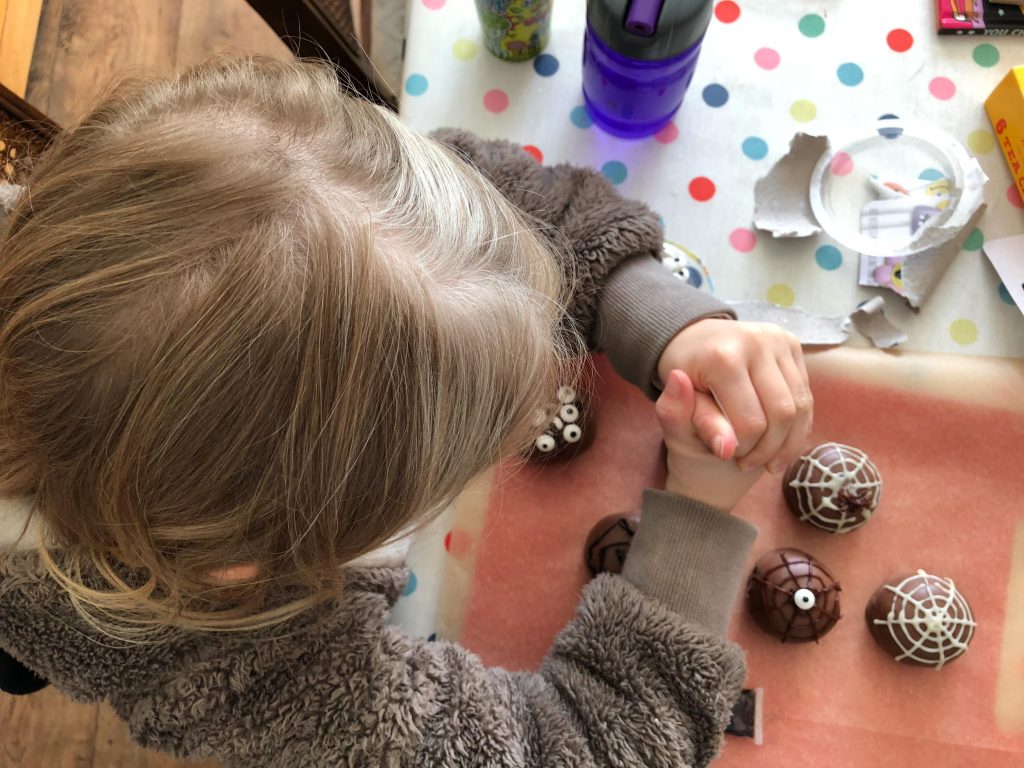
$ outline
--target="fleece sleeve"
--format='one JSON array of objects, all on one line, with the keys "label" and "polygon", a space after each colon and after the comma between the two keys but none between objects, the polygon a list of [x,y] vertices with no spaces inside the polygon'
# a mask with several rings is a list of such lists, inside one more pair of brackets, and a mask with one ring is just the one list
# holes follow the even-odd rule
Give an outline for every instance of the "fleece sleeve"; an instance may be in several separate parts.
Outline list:
[{"label": "fleece sleeve", "polygon": [[642,203],[621,197],[609,181],[592,169],[568,165],[542,166],[516,144],[499,140],[485,141],[464,130],[442,129],[431,135],[481,172],[508,199],[538,223],[554,249],[569,284],[574,287],[567,309],[593,350],[605,351],[619,374],[654,398],[658,394],[652,386],[661,352],[674,335],[688,325],[707,316],[734,317],[734,312],[726,304],[672,276],[658,264],[664,236],[658,216]]},{"label": "fleece sleeve", "polygon": [[585,587],[578,609],[536,672],[512,672],[486,667],[476,655],[454,644],[410,638],[388,623],[389,608],[404,586],[405,570],[382,568],[350,569],[343,598],[281,626],[239,634],[174,633],[153,643],[121,643],[97,633],[79,618],[65,593],[24,555],[0,560],[0,647],[77,699],[109,701],[140,744],[192,759],[215,757],[226,767],[365,765],[417,768],[483,767],[674,768],[708,765],[720,748],[723,731],[745,676],[742,652],[722,636],[754,530],[744,522],[678,497],[654,492],[645,498],[644,518],[623,577],[602,575]]}]

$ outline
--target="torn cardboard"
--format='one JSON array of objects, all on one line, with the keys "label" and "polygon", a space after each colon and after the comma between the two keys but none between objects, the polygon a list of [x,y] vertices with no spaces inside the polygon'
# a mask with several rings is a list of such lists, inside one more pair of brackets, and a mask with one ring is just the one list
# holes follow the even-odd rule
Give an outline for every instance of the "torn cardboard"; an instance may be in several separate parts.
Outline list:
[{"label": "torn cardboard", "polygon": [[809,191],[812,174],[819,160],[830,148],[827,137],[802,133],[796,134],[791,141],[789,152],[774,165],[767,175],[756,182],[755,189],[755,201],[754,224],[758,229],[769,232],[776,238],[804,237],[819,233],[821,229],[811,209]]},{"label": "torn cardboard", "polygon": [[[970,157],[956,140],[943,133],[930,129],[922,134],[927,144],[935,136],[934,149],[942,154],[955,170],[955,179],[951,180],[950,209],[915,230],[909,241],[902,246],[865,236],[831,231],[821,209],[821,186],[824,175],[833,160],[842,156],[842,151],[833,155],[828,137],[798,133],[792,139],[789,150],[755,186],[755,226],[777,238],[804,237],[824,231],[834,239],[860,253],[870,269],[862,269],[860,285],[888,288],[904,298],[912,308],[919,309],[934,290],[985,210],[983,188],[988,179],[975,158]],[[899,280],[876,281],[874,266],[883,263],[899,270]],[[908,132],[907,136],[922,140],[917,134]],[[892,131],[896,123],[887,123],[887,130]]]},{"label": "torn cardboard", "polygon": [[755,301],[727,302],[735,311],[739,320],[747,322],[763,322],[775,324],[794,334],[803,345],[825,345],[830,346],[841,345],[849,338],[851,319],[845,316],[837,316],[831,317],[814,315],[800,308],[788,308],[765,302]]},{"label": "torn cardboard", "polygon": [[906,341],[907,335],[888,320],[884,313],[884,299],[879,295],[865,302],[852,313],[850,317],[857,331],[869,339],[876,348],[888,349]]},{"label": "torn cardboard", "polygon": [[836,346],[847,342],[850,332],[851,324],[877,348],[889,349],[907,340],[906,334],[888,320],[884,313],[884,299],[879,296],[866,301],[848,316],[823,316],[815,315],[797,307],[785,307],[761,301],[741,301],[727,302],[736,313],[738,320],[748,322],[762,322],[775,324],[794,334],[804,346]]}]

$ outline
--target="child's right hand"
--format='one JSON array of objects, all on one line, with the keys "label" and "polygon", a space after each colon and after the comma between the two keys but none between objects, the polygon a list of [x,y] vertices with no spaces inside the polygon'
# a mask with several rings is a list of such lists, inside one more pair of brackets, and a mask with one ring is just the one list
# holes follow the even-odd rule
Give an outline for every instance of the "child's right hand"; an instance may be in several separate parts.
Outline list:
[{"label": "child's right hand", "polygon": [[[698,398],[711,396],[696,392],[689,377],[682,370],[672,370],[656,405],[656,412],[662,429],[667,450],[667,467],[666,490],[725,511],[730,511],[761,475],[762,469],[741,471],[734,460],[724,460],[709,451],[698,435],[693,422],[693,417]],[[719,446],[721,455],[731,455],[728,446]]]}]

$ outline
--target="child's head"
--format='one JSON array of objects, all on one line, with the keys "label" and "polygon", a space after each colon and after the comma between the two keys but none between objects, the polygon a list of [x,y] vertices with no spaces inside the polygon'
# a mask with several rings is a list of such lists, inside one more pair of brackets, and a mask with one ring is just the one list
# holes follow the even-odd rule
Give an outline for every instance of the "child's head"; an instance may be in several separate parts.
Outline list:
[{"label": "child's head", "polygon": [[[254,623],[277,588],[298,585],[316,598],[337,587],[339,567],[440,508],[493,459],[523,447],[538,404],[554,391],[561,368],[561,278],[548,247],[490,185],[436,142],[410,132],[389,112],[341,93],[333,71],[324,65],[237,59],[216,61],[171,80],[123,85],[39,160],[0,243],[0,495],[34,494],[36,516],[63,553],[53,571],[86,606],[135,612],[149,621],[207,628]],[[148,573],[154,591],[131,592],[106,568],[110,588],[93,593],[79,585],[79,573],[110,560]],[[212,586],[211,572],[247,561],[261,566],[257,583],[231,588],[235,609],[214,613],[226,595]]]}]

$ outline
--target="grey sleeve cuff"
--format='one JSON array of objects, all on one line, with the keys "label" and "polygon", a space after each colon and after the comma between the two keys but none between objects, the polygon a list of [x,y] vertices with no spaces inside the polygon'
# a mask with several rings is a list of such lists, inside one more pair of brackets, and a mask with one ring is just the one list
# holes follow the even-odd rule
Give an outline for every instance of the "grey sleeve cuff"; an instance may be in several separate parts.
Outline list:
[{"label": "grey sleeve cuff", "polygon": [[740,519],[689,499],[665,491],[645,490],[641,521],[625,562],[622,576],[648,595],[660,600],[690,623],[697,624],[720,636],[725,636],[731,611],[743,578],[746,559],[757,532],[754,526]]},{"label": "grey sleeve cuff", "polygon": [[625,261],[612,272],[602,290],[597,306],[597,320],[592,340],[592,347],[607,354],[614,368],[623,378],[637,386],[653,400],[660,394],[655,385],[658,363],[663,350],[679,331],[696,321],[713,316],[735,318],[735,313],[728,305],[677,278],[654,259],[640,256]]}]

